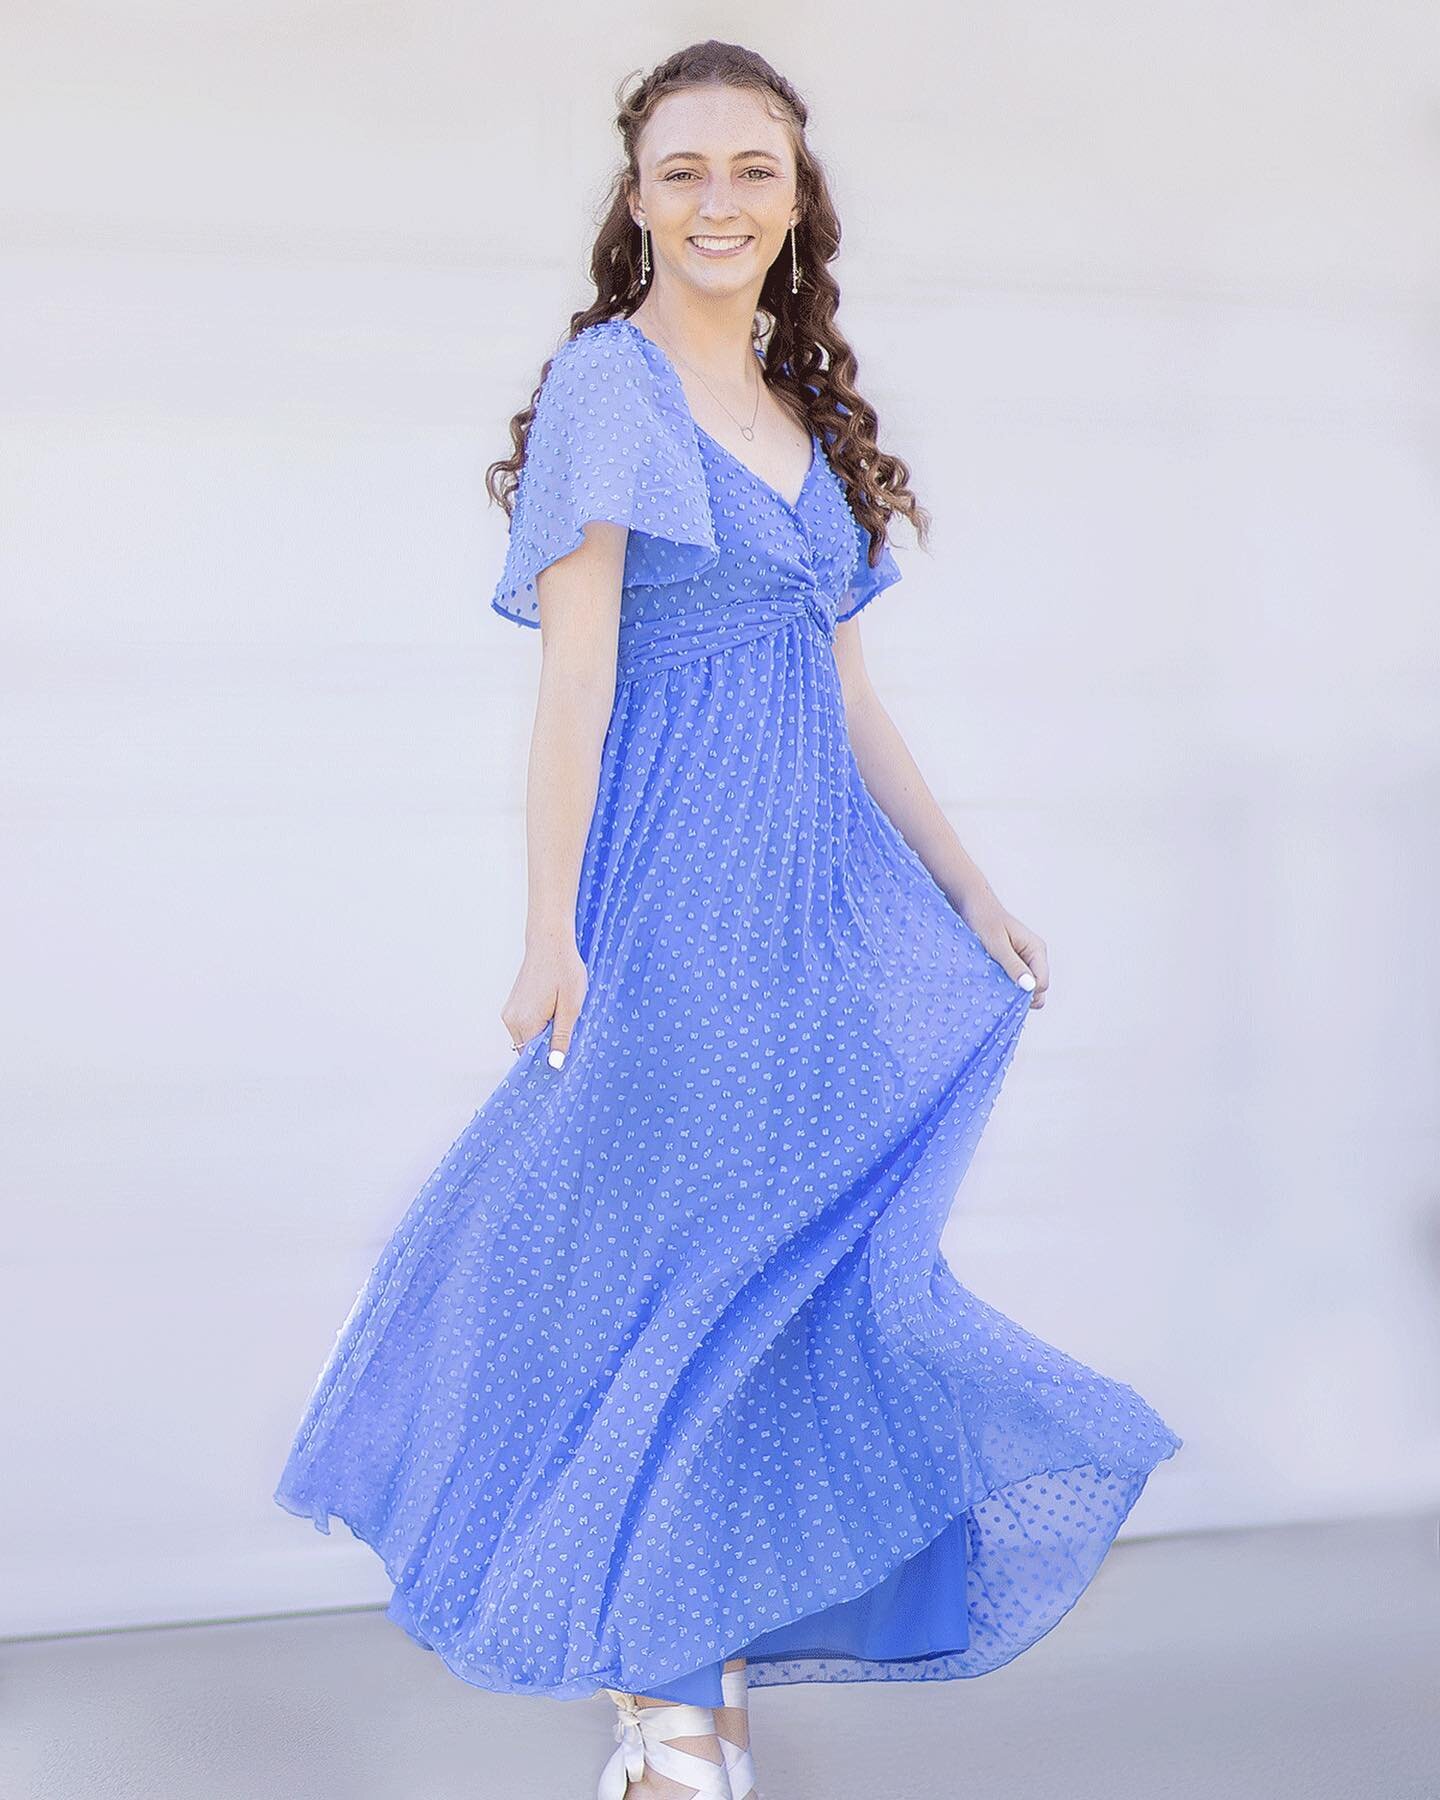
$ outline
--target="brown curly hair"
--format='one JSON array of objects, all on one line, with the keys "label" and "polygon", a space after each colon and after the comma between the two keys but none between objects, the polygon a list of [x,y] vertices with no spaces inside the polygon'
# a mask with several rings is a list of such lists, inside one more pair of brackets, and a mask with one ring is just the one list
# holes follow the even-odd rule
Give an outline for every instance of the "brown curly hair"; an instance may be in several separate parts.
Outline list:
[{"label": "brown curly hair", "polygon": [[[636,148],[643,128],[662,99],[685,88],[714,84],[755,91],[772,106],[790,127],[797,170],[796,254],[800,269],[799,292],[790,293],[789,258],[778,258],[767,273],[759,299],[755,343],[763,347],[765,380],[821,437],[859,523],[872,534],[871,564],[878,560],[892,513],[907,516],[923,548],[928,539],[929,516],[909,487],[910,470],[904,461],[879,449],[877,414],[856,388],[857,357],[834,321],[841,291],[828,266],[838,253],[841,231],[822,168],[804,140],[809,110],[795,88],[758,54],[741,46],[710,39],[675,52],[619,95],[616,125],[625,151],[625,166],[616,173],[589,263],[596,297],[570,319],[568,339],[596,322],[634,312],[647,292],[640,279],[639,235],[628,203],[638,187]],[[511,419],[512,455],[486,469],[486,489],[509,517],[524,460],[524,443],[552,357],[546,361],[528,406]]]}]

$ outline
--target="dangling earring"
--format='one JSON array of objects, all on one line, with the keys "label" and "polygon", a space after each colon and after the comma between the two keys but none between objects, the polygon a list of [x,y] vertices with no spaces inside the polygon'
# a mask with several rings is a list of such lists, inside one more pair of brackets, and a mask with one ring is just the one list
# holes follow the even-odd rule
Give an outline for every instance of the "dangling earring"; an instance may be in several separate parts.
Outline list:
[{"label": "dangling earring", "polygon": [[796,257],[796,246],[795,227],[793,223],[790,227],[790,235],[792,259],[792,273],[791,290],[792,294],[798,291],[799,272]]},{"label": "dangling earring", "polygon": [[648,283],[650,268],[649,243],[649,237],[647,229],[643,223],[640,225],[641,239],[641,285]]}]

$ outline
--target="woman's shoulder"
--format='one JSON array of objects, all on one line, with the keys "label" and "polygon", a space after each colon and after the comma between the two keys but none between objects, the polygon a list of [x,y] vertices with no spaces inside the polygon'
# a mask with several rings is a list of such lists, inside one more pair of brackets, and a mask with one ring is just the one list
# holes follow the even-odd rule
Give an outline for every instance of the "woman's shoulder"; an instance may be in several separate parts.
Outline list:
[{"label": "woman's shoulder", "polygon": [[597,388],[608,391],[616,386],[629,386],[648,393],[652,385],[651,371],[636,342],[637,331],[618,315],[590,323],[561,343],[552,355],[541,392],[580,398]]},{"label": "woman's shoulder", "polygon": [[593,457],[647,464],[649,474],[703,488],[704,479],[696,433],[685,408],[646,351],[646,336],[617,314],[589,324],[564,341],[551,357],[538,397],[535,424],[543,428],[538,442],[553,436]]}]

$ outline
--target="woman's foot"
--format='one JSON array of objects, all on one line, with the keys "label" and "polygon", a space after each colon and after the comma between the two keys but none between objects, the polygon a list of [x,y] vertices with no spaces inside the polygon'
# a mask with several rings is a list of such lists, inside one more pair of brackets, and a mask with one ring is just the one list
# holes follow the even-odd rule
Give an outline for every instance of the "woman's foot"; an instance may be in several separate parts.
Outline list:
[{"label": "woman's foot", "polygon": [[730,1780],[733,1800],[759,1800],[749,1746],[748,1679],[746,1660],[741,1657],[726,1663],[722,1673],[722,1686],[726,1703],[715,1710],[716,1730],[721,1740]]},{"label": "woman's foot", "polygon": [[[732,1800],[720,1741],[712,1728],[717,1715],[709,1709],[607,1689],[618,1710],[616,1733],[619,1746],[601,1777],[599,1800]],[[680,1727],[693,1728],[677,1735]]]}]

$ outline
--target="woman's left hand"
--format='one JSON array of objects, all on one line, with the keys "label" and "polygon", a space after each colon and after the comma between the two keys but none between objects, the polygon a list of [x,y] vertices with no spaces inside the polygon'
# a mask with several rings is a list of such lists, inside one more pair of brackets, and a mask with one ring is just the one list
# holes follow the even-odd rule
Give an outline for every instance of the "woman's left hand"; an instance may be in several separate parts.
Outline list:
[{"label": "woman's left hand", "polygon": [[977,893],[963,897],[957,909],[986,949],[1014,980],[1026,986],[1033,984],[1030,1010],[1043,1008],[1049,983],[1048,955],[1044,940],[1006,910],[992,890],[987,888]]}]

